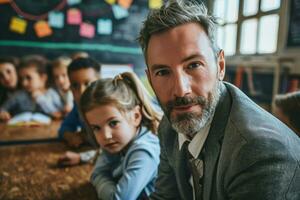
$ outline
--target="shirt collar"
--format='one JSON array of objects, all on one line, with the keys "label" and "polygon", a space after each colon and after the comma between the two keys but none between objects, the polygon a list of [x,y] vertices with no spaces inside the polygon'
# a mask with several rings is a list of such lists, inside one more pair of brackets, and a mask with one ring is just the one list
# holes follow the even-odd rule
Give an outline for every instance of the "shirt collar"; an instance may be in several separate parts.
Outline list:
[{"label": "shirt collar", "polygon": [[194,158],[197,158],[199,155],[203,147],[208,135],[211,126],[212,118],[206,125],[205,127],[204,127],[196,134],[195,135],[191,141],[185,135],[181,133],[178,134],[179,149],[181,149],[181,148],[183,144],[186,140],[190,141],[190,144],[188,145],[188,149]]}]

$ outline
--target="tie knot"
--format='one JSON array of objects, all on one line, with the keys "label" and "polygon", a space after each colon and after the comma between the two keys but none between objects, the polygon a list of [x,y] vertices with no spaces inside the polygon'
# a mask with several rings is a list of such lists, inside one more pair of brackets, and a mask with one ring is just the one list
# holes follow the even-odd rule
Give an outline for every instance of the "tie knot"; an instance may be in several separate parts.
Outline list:
[{"label": "tie knot", "polygon": [[184,154],[187,160],[190,161],[192,158],[193,160],[193,157],[188,148],[188,147],[190,143],[190,141],[186,140],[183,144],[181,148],[181,150]]}]

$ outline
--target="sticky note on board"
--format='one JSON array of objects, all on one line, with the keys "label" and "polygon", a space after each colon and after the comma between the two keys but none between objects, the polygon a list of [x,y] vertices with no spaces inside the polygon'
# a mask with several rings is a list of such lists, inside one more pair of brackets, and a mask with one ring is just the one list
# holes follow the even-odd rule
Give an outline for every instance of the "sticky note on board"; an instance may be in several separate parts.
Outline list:
[{"label": "sticky note on board", "polygon": [[8,3],[12,0],[0,0],[0,4],[3,4]]},{"label": "sticky note on board", "polygon": [[131,5],[133,0],[118,0],[118,4],[122,7],[126,9],[128,9]]},{"label": "sticky note on board", "polygon": [[116,0],[106,0],[104,1],[111,5],[115,4]]},{"label": "sticky note on board", "polygon": [[34,29],[36,33],[36,34],[39,38],[49,36],[53,33],[52,30],[49,25],[46,21],[37,21],[34,25]]},{"label": "sticky note on board", "polygon": [[68,5],[72,5],[70,6],[75,5],[81,3],[81,0],[67,0]]},{"label": "sticky note on board", "polygon": [[159,9],[162,5],[163,1],[162,3],[162,0],[149,0],[149,8],[152,9]]},{"label": "sticky note on board", "polygon": [[76,25],[81,24],[82,20],[82,15],[80,10],[76,8],[72,8],[68,10],[67,13],[67,23],[69,24]]},{"label": "sticky note on board", "polygon": [[149,0],[149,8],[152,9],[158,9],[162,6],[163,2],[162,0]]},{"label": "sticky note on board", "polygon": [[109,35],[112,33],[112,20],[108,19],[98,19],[97,24],[97,30],[98,34]]},{"label": "sticky note on board", "polygon": [[10,22],[10,26],[9,27],[11,31],[21,34],[24,34],[26,30],[27,25],[27,21],[23,19],[16,17],[12,17]]},{"label": "sticky note on board", "polygon": [[129,14],[127,9],[120,7],[122,6],[117,5],[113,5],[112,8],[114,16],[116,19],[120,19],[123,18],[128,17]]},{"label": "sticky note on board", "polygon": [[50,12],[48,16],[48,22],[51,27],[58,28],[63,28],[64,24],[64,14],[61,12]]},{"label": "sticky note on board", "polygon": [[80,25],[80,29],[79,32],[80,36],[88,38],[93,38],[95,35],[95,29],[94,25],[87,23],[83,23]]}]

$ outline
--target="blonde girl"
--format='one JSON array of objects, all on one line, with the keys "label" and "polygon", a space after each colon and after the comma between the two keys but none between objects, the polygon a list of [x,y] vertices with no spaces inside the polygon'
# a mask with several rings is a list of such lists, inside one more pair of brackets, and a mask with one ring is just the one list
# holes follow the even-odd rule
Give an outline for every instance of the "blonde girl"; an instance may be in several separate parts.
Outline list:
[{"label": "blonde girl", "polygon": [[157,169],[159,162],[159,156],[160,152],[159,141],[156,135],[157,128],[160,118],[160,114],[153,109],[149,96],[138,77],[132,73],[127,72],[119,75],[112,79],[100,79],[90,85],[83,94],[80,101],[80,110],[94,138],[103,150],[97,159],[95,167],[91,177],[91,182],[96,188],[99,199],[142,199],[149,196],[154,189],[154,182],[157,175]]}]

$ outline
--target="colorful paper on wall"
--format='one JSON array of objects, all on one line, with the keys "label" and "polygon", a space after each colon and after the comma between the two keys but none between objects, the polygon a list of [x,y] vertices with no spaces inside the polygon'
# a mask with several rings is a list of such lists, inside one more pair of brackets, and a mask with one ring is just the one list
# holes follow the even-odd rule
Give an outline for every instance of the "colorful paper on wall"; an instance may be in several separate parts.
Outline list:
[{"label": "colorful paper on wall", "polygon": [[120,7],[122,6],[117,5],[113,5],[112,8],[114,16],[116,19],[120,19],[123,18],[128,17],[129,14],[127,9]]},{"label": "colorful paper on wall", "polygon": [[72,5],[70,6],[75,5],[81,3],[81,0],[67,0],[68,5]]},{"label": "colorful paper on wall", "polygon": [[111,5],[115,4],[116,0],[106,0],[104,1]]},{"label": "colorful paper on wall", "polygon": [[52,30],[49,25],[46,21],[39,21],[34,24],[34,29],[36,33],[36,35],[40,38],[44,37],[49,36],[52,34]]},{"label": "colorful paper on wall", "polygon": [[149,8],[152,9],[159,9],[162,5],[163,1],[162,3],[162,0],[149,0]]},{"label": "colorful paper on wall", "polygon": [[17,17],[13,17],[11,18],[10,27],[9,27],[11,31],[21,34],[24,34],[26,30],[27,25],[27,21],[23,19]]},{"label": "colorful paper on wall", "polygon": [[122,7],[126,9],[128,9],[131,5],[133,0],[118,0],[118,4]]},{"label": "colorful paper on wall", "polygon": [[77,25],[81,24],[82,20],[82,15],[80,10],[76,8],[72,8],[68,10],[67,13],[67,22],[68,24]]},{"label": "colorful paper on wall", "polygon": [[112,21],[109,19],[98,19],[97,26],[97,30],[98,34],[109,35],[112,33]]},{"label": "colorful paper on wall", "polygon": [[0,4],[3,4],[8,3],[12,0],[0,0]]},{"label": "colorful paper on wall", "polygon": [[80,25],[80,29],[79,32],[80,36],[88,38],[93,38],[95,35],[95,29],[94,25],[87,23],[83,23]]},{"label": "colorful paper on wall", "polygon": [[64,24],[64,14],[61,12],[50,12],[48,16],[48,22],[51,27],[58,28],[63,28]]}]

